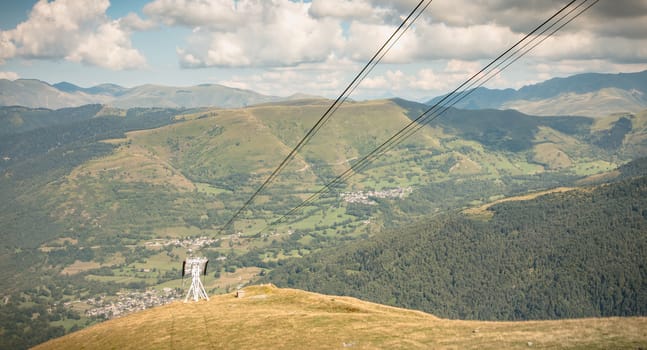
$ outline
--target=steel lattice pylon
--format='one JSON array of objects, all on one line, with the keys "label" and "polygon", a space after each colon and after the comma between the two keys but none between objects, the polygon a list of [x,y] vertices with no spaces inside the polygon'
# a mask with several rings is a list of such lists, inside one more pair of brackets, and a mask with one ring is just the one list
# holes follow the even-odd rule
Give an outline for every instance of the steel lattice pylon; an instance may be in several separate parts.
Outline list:
[{"label": "steel lattice pylon", "polygon": [[191,257],[186,259],[183,263],[182,276],[190,273],[192,278],[192,282],[190,287],[185,298],[184,302],[188,302],[189,298],[192,298],[195,302],[202,298],[208,300],[210,300],[205,290],[200,278],[200,274],[206,275],[206,271],[208,259],[203,257]]}]

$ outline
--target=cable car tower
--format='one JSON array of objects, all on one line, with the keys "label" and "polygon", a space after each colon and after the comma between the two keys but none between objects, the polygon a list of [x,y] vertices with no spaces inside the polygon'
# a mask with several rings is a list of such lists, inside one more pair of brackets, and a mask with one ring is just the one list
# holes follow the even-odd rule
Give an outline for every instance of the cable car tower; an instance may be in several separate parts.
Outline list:
[{"label": "cable car tower", "polygon": [[186,303],[191,298],[196,302],[201,298],[209,300],[209,298],[200,279],[200,275],[206,275],[208,259],[204,257],[189,257],[183,261],[182,272],[182,278],[186,274],[191,274],[192,282],[184,301]]}]

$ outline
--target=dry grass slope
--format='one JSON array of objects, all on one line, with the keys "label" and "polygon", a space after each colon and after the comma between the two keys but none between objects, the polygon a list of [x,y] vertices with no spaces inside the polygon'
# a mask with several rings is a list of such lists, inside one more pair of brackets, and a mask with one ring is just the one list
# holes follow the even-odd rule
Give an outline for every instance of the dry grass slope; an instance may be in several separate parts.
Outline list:
[{"label": "dry grass slope", "polygon": [[613,113],[624,112],[635,113],[645,109],[645,102],[641,94],[616,88],[605,88],[594,92],[580,94],[576,93],[565,93],[558,96],[546,99],[536,100],[515,100],[507,102],[502,105],[502,109],[515,109],[524,113],[532,115],[569,115],[588,116],[596,118],[601,118]]},{"label": "dry grass slope", "polygon": [[493,214],[486,211],[491,207],[496,204],[512,201],[522,201],[531,200],[544,195],[554,193],[561,193],[570,191],[574,190],[578,190],[583,191],[580,189],[569,187],[559,187],[551,189],[518,196],[507,197],[490,202],[480,206],[466,209],[463,212],[469,215],[490,217]]},{"label": "dry grass slope", "polygon": [[492,322],[445,320],[420,312],[384,306],[346,297],[329,296],[290,289],[280,289],[270,285],[247,287],[243,298],[235,298],[231,294],[215,296],[209,301],[185,304],[178,302],[99,324],[40,345],[36,349],[339,349],[524,349],[632,349],[647,348],[647,318],[619,318],[518,322]]}]

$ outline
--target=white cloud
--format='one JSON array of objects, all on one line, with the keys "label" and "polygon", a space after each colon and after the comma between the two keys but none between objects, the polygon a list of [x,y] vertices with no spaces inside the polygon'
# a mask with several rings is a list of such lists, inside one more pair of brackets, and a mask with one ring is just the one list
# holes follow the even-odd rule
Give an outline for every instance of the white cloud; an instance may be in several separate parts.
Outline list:
[{"label": "white cloud", "polygon": [[[421,17],[415,25],[412,33],[407,33],[403,39],[413,36],[413,43],[407,46],[407,50],[410,54],[403,57],[410,60],[431,60],[456,58],[466,60],[494,58],[566,4],[562,1],[550,0],[520,2],[516,0],[494,0],[487,3],[475,1],[459,0],[450,2],[432,2],[425,16]],[[621,0],[612,2],[608,1],[601,1],[559,31],[554,38],[547,41],[532,53],[554,59],[578,58],[605,59],[618,62],[647,62],[647,18],[647,0]],[[363,39],[357,34],[357,42],[370,41],[365,33]],[[410,8],[403,5],[414,6],[408,1],[402,1],[401,9]],[[372,0],[376,6],[381,6],[382,0]],[[586,2],[581,9],[593,2]],[[349,49],[357,47],[349,44]]]},{"label": "white cloud", "polygon": [[[245,0],[237,2],[243,7],[229,9],[239,15],[232,17],[238,25],[225,29],[195,19],[182,21],[200,29],[190,35],[180,55],[185,66],[230,66],[262,68],[271,67],[272,74],[255,74],[254,79],[242,73],[228,80],[228,84],[245,87],[268,93],[292,89],[335,97],[379,47],[418,2],[414,0],[313,0],[311,4],[277,0],[263,4],[267,18],[257,18],[252,11],[245,15],[246,21],[240,23],[241,12],[250,11],[246,6],[258,1]],[[400,96],[412,98],[421,98],[448,93],[566,4],[558,0],[536,0],[521,2],[514,0],[471,1],[458,0],[454,2],[435,1],[393,48],[372,75],[368,76],[352,97],[357,99],[380,96]],[[647,0],[620,0],[613,2],[600,2],[503,73],[489,80],[485,85],[492,88],[518,87],[529,82],[537,82],[568,71],[575,73],[600,70],[613,72],[642,70],[647,64],[647,27],[641,24],[647,21]],[[271,36],[279,22],[290,22],[295,37],[308,28],[325,25],[328,35],[318,47],[322,50],[306,59],[303,51],[296,47],[308,42],[295,40],[285,47],[285,35]],[[320,77],[334,78],[340,89],[320,88],[316,85],[326,82]],[[282,15],[279,20],[274,15],[292,6],[292,17]],[[157,0],[167,2],[193,3],[188,0]],[[542,65],[556,68],[551,72],[538,69]],[[351,63],[342,69],[337,65],[341,60]],[[302,67],[318,65],[316,72]],[[231,1],[216,1],[222,4],[231,4]],[[275,58],[285,52],[285,58]],[[183,22],[174,18],[175,23]]]},{"label": "white cloud", "polygon": [[400,91],[404,88],[408,88],[408,82],[410,78],[406,76],[406,74],[399,70],[387,70],[384,74],[372,77],[368,77],[361,83],[359,91],[366,90]]},{"label": "white cloud", "polygon": [[[409,63],[417,61],[458,59],[465,60],[472,60],[496,57],[501,52],[513,44],[521,36],[511,31],[507,28],[494,25],[476,25],[464,27],[454,27],[441,23],[430,23],[423,20],[416,24],[414,28],[405,33],[384,58],[383,63]],[[367,61],[394,30],[393,26],[362,23],[353,22],[350,27],[346,47],[346,53],[356,61]]]},{"label": "white cloud", "polygon": [[468,61],[453,59],[448,61],[445,70],[445,72],[449,73],[467,75],[472,75],[476,73],[481,70],[482,66],[478,62],[474,61]]},{"label": "white cloud", "polygon": [[647,26],[644,25],[647,23],[647,0],[617,0],[615,1],[601,1],[595,6],[584,16],[575,23],[575,28],[580,29],[585,29],[596,33],[600,35],[611,37],[618,36],[627,38],[640,39],[647,37]]},{"label": "white cloud", "polygon": [[445,89],[447,85],[446,81],[439,75],[434,72],[433,69],[426,69],[428,68],[420,70],[415,78],[411,79],[411,87],[416,89],[427,90],[433,90],[435,91]]},{"label": "white cloud", "polygon": [[15,80],[20,78],[18,74],[14,72],[8,71],[0,71],[0,79]]},{"label": "white cloud", "polygon": [[178,49],[180,63],[186,67],[206,67],[210,66],[231,67],[266,66],[271,67],[292,66],[308,62],[323,62],[343,44],[342,29],[337,20],[326,18],[314,19],[308,13],[311,4],[286,0],[265,1],[257,0],[243,0],[234,2],[230,0],[216,0],[208,2],[193,0],[157,0],[145,6],[144,13],[168,25],[182,25],[193,29],[187,40],[187,46]]},{"label": "white cloud", "polygon": [[[527,33],[562,8],[566,6],[569,1],[555,0],[532,0],[528,1],[508,0],[491,0],[486,2],[469,0],[455,0],[453,1],[434,1],[429,8],[430,16],[437,22],[441,22],[451,26],[462,27],[491,24],[508,28],[517,33]],[[578,30],[584,27],[594,28],[600,33],[605,31],[610,22],[617,20],[625,21],[630,19],[647,15],[647,0],[617,0],[615,1],[600,1],[582,16],[564,28],[565,32]],[[575,8],[579,4],[584,3],[578,9],[583,9],[594,1],[585,2],[577,1],[566,10]],[[645,31],[645,29],[634,28],[633,30]]]},{"label": "white cloud", "polygon": [[535,71],[540,81],[546,80],[556,76],[568,76],[581,73],[590,72],[604,72],[608,73],[635,72],[647,70],[647,62],[637,63],[615,63],[605,60],[596,59],[573,60],[569,59],[548,63],[545,61],[532,65],[532,70]]},{"label": "white cloud", "polygon": [[119,19],[120,26],[126,30],[133,31],[143,31],[152,29],[157,26],[155,22],[149,19],[143,19],[134,13],[130,13],[124,17]]},{"label": "white cloud", "polygon": [[419,90],[422,95],[437,94],[448,92],[454,89],[473,75],[481,70],[482,66],[479,62],[473,61],[449,60],[443,70],[437,72],[429,68],[420,69],[415,76],[409,77],[409,88]]},{"label": "white cloud", "polygon": [[[112,69],[138,68],[145,65],[145,60],[141,53],[132,47],[129,30],[121,25],[119,20],[113,21],[108,18],[105,13],[110,4],[108,0],[87,1],[81,0],[57,0],[50,2],[46,0],[39,0],[33,7],[27,20],[19,24],[12,30],[0,32],[0,43],[3,53],[0,59],[19,57],[31,59],[64,59]],[[135,26],[134,17],[130,16],[123,22]]]},{"label": "white cloud", "polygon": [[70,61],[87,63],[96,66],[118,70],[143,67],[146,64],[145,59],[137,50],[132,48],[128,36],[119,26],[119,22],[113,21],[99,25],[96,32],[90,34],[72,50],[65,58]]},{"label": "white cloud", "polygon": [[[409,65],[392,65],[393,66],[402,66],[404,69],[390,69],[366,78],[360,86],[357,92],[357,98],[368,98],[372,96],[391,97],[402,97],[420,100],[426,100],[432,97],[448,93],[452,91],[476,73],[481,70],[484,62],[472,61],[451,60],[437,68],[425,68],[424,66],[416,68]],[[510,82],[500,74],[492,77],[485,85],[492,88],[505,88],[510,87]],[[477,85],[485,80],[476,80]],[[466,85],[461,90],[471,87]]]},{"label": "white cloud", "polygon": [[8,32],[0,32],[0,64],[4,64],[4,60],[15,56],[16,48],[14,44],[11,40],[11,38]]},{"label": "white cloud", "polygon": [[[314,0],[310,3],[285,0],[264,1],[260,0],[155,0],[144,7],[144,13],[162,23],[173,26],[185,26],[193,31],[177,51],[181,65],[185,67],[295,67],[305,63],[324,62],[331,56],[350,59],[359,63],[366,62],[393,32],[404,16],[408,14],[419,1],[413,0]],[[408,63],[444,60],[467,60],[492,59],[564,5],[560,0],[535,0],[527,2],[508,0],[478,1],[458,0],[454,2],[434,1],[427,10],[384,58],[383,63]],[[556,38],[563,44],[550,44],[552,50],[537,51],[536,55],[558,59],[591,56],[595,58],[607,55],[609,60],[630,61],[647,60],[646,46],[647,27],[638,24],[647,19],[647,0],[620,0],[613,7],[603,1],[563,29]]]},{"label": "white cloud", "polygon": [[[362,62],[368,61],[394,32],[396,28],[392,26],[384,24],[377,24],[357,22],[352,22],[349,28],[347,42],[345,48],[345,54],[354,60]],[[419,38],[416,35],[416,31],[410,31],[401,37],[384,57],[382,62],[387,63],[402,63],[411,62],[418,51]]]},{"label": "white cloud", "polygon": [[631,38],[613,37],[600,37],[593,33],[587,32],[577,32],[575,33],[567,33],[558,37],[551,37],[535,48],[531,54],[534,57],[541,57],[554,60],[569,59],[604,59],[619,62],[643,62],[647,61],[647,40],[639,40]]},{"label": "white cloud", "polygon": [[369,89],[385,89],[389,88],[390,85],[385,76],[379,76],[375,77],[369,77],[365,78],[361,85],[362,88]]},{"label": "white cloud", "polygon": [[367,19],[375,18],[380,15],[380,11],[375,8],[367,0],[313,0],[308,12],[312,17],[316,18],[331,17],[350,20]]},{"label": "white cloud", "polygon": [[[440,64],[436,64],[436,68],[429,68],[422,64],[389,64],[387,69],[379,69],[368,76],[349,97],[356,100],[387,97],[402,97],[415,100],[425,101],[432,97],[449,93],[481,69],[488,61],[447,60]],[[337,97],[362,66],[346,60],[329,60],[324,63],[311,64],[294,67],[272,68],[260,73],[248,74],[243,70],[231,77],[224,79],[214,79],[218,83],[233,87],[252,90],[271,95],[287,96],[296,93],[307,93],[333,98]],[[560,63],[533,58],[523,70],[527,73],[520,77],[510,70],[493,77],[484,85],[490,88],[515,88],[549,79],[555,76],[564,76],[591,71],[614,72],[633,72],[647,69],[647,62],[642,64],[615,64],[602,60],[565,60]]]},{"label": "white cloud", "polygon": [[[132,32],[169,26],[145,36],[173,34],[161,39],[156,54],[166,47],[176,54],[181,68],[221,67],[224,77],[219,82],[274,95],[287,95],[300,92],[336,97],[418,2],[418,0],[313,0],[309,2],[293,0],[151,0],[143,9],[143,16],[132,13],[114,20],[107,16],[108,0],[39,0],[26,20],[12,30],[0,31],[0,64],[12,58],[64,60],[113,69],[141,68],[147,61],[131,41]],[[393,48],[351,98],[394,95],[411,98],[447,93],[565,4],[562,0],[495,0],[485,1],[457,0],[453,1],[433,1],[427,10]],[[558,74],[596,70],[615,72],[624,68],[634,72],[647,65],[647,0],[600,1],[600,2],[503,74],[487,83],[491,87],[506,87],[546,79]],[[556,67],[551,72],[539,67]],[[185,37],[174,43],[179,33]],[[526,64],[525,71],[514,68]]]},{"label": "white cloud", "polygon": [[[616,1],[600,1],[556,33],[555,38],[548,40],[532,53],[555,59],[572,58],[586,58],[597,59],[603,57],[608,60],[619,62],[647,61],[647,25],[647,0],[620,0]],[[483,26],[500,29],[484,31],[489,35],[485,39],[491,41],[492,37],[506,38],[505,33],[501,30],[506,30],[520,38],[522,34],[528,33],[559,9],[565,6],[566,2],[554,0],[528,1],[521,2],[516,0],[492,0],[487,7],[481,2],[458,0],[451,2],[434,2],[430,8],[431,16],[437,21],[444,23],[448,26],[463,31],[467,28]],[[468,43],[460,43],[468,34],[465,32],[456,34],[453,38],[458,38],[457,46],[464,46]],[[594,2],[590,1],[583,4],[575,13]],[[461,12],[454,9],[460,8]],[[575,5],[582,3],[577,1]]]},{"label": "white cloud", "polygon": [[418,47],[417,58],[424,59],[452,59],[471,60],[495,57],[514,43],[521,36],[513,32],[508,28],[490,24],[484,25],[472,25],[464,27],[455,27],[449,26],[443,23],[435,24],[424,24],[420,25],[417,31]]},{"label": "white cloud", "polygon": [[246,0],[237,1],[227,0],[214,0],[210,1],[192,0],[156,0],[144,6],[144,13],[170,26],[176,25],[192,27],[208,27],[225,30],[234,26],[242,25],[246,20],[245,16],[258,16],[262,14],[258,2]]}]

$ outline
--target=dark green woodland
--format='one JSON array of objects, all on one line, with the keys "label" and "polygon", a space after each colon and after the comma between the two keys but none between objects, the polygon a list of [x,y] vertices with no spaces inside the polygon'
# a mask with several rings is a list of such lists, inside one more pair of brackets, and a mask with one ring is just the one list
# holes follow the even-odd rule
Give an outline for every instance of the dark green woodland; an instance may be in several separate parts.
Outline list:
[{"label": "dark green woodland", "polygon": [[[647,315],[647,179],[644,159],[624,167],[626,177],[618,182],[541,196],[535,199],[496,204],[488,209],[490,215],[474,217],[457,211],[382,234],[369,241],[352,243],[342,248],[318,252],[302,259],[291,261],[272,271],[266,279],[280,286],[299,288],[328,294],[352,296],[381,303],[422,310],[443,317],[463,319],[504,320],[549,319],[582,317]],[[629,177],[638,173],[644,176]]]}]

